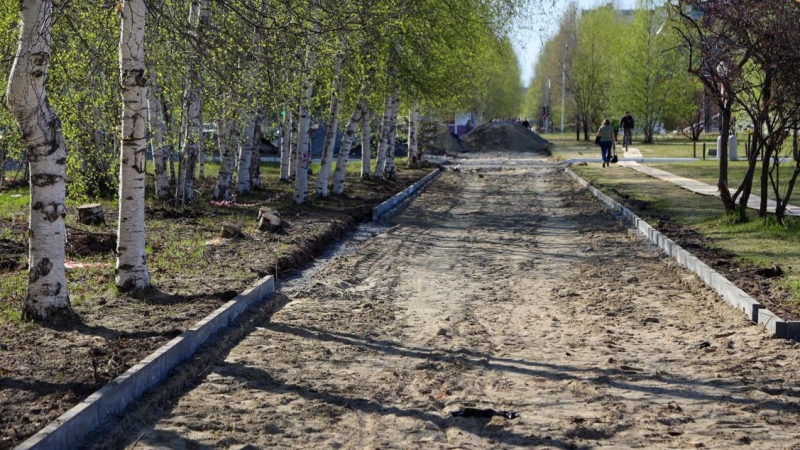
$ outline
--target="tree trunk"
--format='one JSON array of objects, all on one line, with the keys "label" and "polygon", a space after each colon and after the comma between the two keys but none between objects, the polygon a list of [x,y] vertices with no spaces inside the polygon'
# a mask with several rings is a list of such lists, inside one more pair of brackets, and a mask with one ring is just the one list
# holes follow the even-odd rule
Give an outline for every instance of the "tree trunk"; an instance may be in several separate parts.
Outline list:
[{"label": "tree trunk", "polygon": [[299,117],[299,110],[297,113],[293,113],[292,129],[291,133],[292,137],[291,137],[289,153],[290,157],[289,162],[289,180],[293,180],[296,171],[297,165],[298,151],[297,153],[298,145],[300,140],[298,131],[299,129],[298,119]]},{"label": "tree trunk", "polygon": [[281,129],[281,142],[280,181],[284,182],[288,182],[290,177],[291,146],[292,130],[292,112],[286,108],[284,118]]},{"label": "tree trunk", "polygon": [[315,48],[316,40],[314,36],[318,31],[315,27],[309,47],[307,55],[307,59],[302,78],[302,96],[300,104],[297,149],[297,160],[295,174],[295,182],[293,199],[296,204],[302,204],[308,202],[308,173],[310,168],[311,160],[310,140],[309,138],[311,118],[310,117],[310,110],[312,106],[313,92],[313,80],[312,76],[315,64]]},{"label": "tree trunk", "polygon": [[337,59],[334,70],[333,88],[331,94],[328,120],[326,123],[326,134],[323,149],[320,172],[317,177],[315,183],[315,193],[317,197],[324,198],[328,196],[328,184],[333,160],[333,156],[337,135],[341,101],[340,101],[342,86],[341,75],[342,57]]},{"label": "tree trunk", "polygon": [[[181,156],[176,194],[176,206],[182,206],[194,200],[194,189],[195,173],[198,157],[201,153],[202,137],[202,96],[201,92],[202,82],[200,72],[201,63],[199,54],[189,55],[183,102],[185,119],[184,128],[184,141]],[[189,15],[190,33],[195,39],[198,46],[202,46],[204,32],[208,26],[210,11],[210,0],[192,0]]]},{"label": "tree trunk", "polygon": [[51,0],[20,0],[19,5],[21,23],[18,47],[10,73],[7,94],[8,105],[17,122],[26,145],[30,174],[29,265],[28,291],[22,309],[23,316],[27,319],[45,319],[72,314],[65,275],[65,213],[66,149],[60,123],[48,102],[45,88],[50,54],[53,4]]},{"label": "tree trunk", "polygon": [[117,239],[117,256],[115,278],[115,285],[122,290],[140,289],[150,285],[150,277],[146,262],[145,235],[145,178],[148,84],[148,79],[144,56],[144,41],[146,10],[144,0],[123,0],[121,11],[121,32],[119,48],[122,95],[122,143],[120,157],[119,216]]},{"label": "tree trunk", "polygon": [[220,155],[220,166],[218,178],[213,197],[216,200],[227,200],[231,198],[232,194],[231,189],[234,166],[235,162],[236,148],[238,140],[237,120],[234,117],[229,124],[218,123],[218,144]]},{"label": "tree trunk", "polygon": [[386,160],[384,174],[384,178],[390,180],[396,179],[396,165],[395,161],[396,139],[397,117],[399,110],[399,98],[396,91],[392,98],[392,107],[389,126],[389,132],[386,153]]},{"label": "tree trunk", "polygon": [[418,135],[419,131],[418,126],[417,105],[413,104],[409,115],[408,136],[408,157],[407,164],[409,168],[419,168],[419,160]]},{"label": "tree trunk", "polygon": [[393,105],[393,98],[391,94],[386,97],[384,104],[384,108],[379,146],[377,152],[377,159],[375,172],[373,177],[379,180],[383,179],[384,174],[386,167],[386,152],[388,145],[390,124]]},{"label": "tree trunk", "polygon": [[346,175],[346,168],[350,152],[357,130],[358,125],[365,107],[366,103],[362,98],[357,104],[352,114],[344,135],[338,156],[336,166],[333,177],[333,186],[332,191],[334,195],[341,195],[344,191]]},{"label": "tree trunk", "polygon": [[371,122],[369,107],[366,103],[362,112],[361,125],[362,134],[361,141],[361,152],[362,150],[361,158],[362,162],[361,171],[361,179],[369,179],[371,176]]},{"label": "tree trunk", "polygon": [[248,117],[245,128],[242,133],[242,138],[239,145],[237,177],[237,185],[236,190],[237,194],[245,194],[250,192],[251,188],[250,174],[250,169],[252,162],[253,144],[257,117],[253,114]]},{"label": "tree trunk", "polygon": [[261,170],[260,161],[260,145],[263,136],[261,131],[262,119],[263,119],[260,113],[258,113],[255,118],[253,138],[253,146],[251,154],[250,174],[249,178],[251,188],[260,188],[260,180]]},{"label": "tree trunk", "polygon": [[732,197],[728,185],[728,136],[730,132],[730,128],[733,102],[729,97],[721,109],[722,119],[721,133],[722,139],[720,140],[721,144],[717,150],[720,162],[719,169],[718,187],[720,195],[725,211],[729,212],[734,210],[736,206],[735,202]]},{"label": "tree trunk", "polygon": [[168,149],[164,142],[164,135],[166,132],[166,126],[164,122],[163,109],[159,97],[159,88],[156,82],[156,73],[153,68],[150,72],[150,89],[148,89],[148,114],[149,124],[153,154],[155,178],[155,191],[158,198],[162,200],[167,200],[171,197],[169,182],[167,175]]}]

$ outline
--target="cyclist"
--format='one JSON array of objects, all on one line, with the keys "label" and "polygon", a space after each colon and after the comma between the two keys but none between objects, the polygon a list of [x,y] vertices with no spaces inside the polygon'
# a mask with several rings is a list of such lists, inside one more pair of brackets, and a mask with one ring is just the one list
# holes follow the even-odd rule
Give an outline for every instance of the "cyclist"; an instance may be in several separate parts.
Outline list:
[{"label": "cyclist", "polygon": [[625,148],[625,151],[627,151],[627,146],[631,144],[632,140],[632,133],[634,126],[634,119],[627,110],[625,114],[620,121],[620,126],[623,130],[623,144]]}]

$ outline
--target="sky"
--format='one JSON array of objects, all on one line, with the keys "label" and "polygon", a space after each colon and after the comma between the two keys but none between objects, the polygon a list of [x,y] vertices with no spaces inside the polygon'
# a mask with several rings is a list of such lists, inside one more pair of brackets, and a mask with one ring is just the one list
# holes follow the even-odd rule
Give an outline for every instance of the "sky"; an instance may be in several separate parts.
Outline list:
[{"label": "sky", "polygon": [[[520,64],[522,85],[527,86],[533,73],[533,67],[545,42],[557,32],[559,20],[570,0],[538,0],[538,2],[549,5],[540,11],[535,11],[533,17],[521,20],[512,33],[512,41]],[[591,9],[599,5],[607,4],[610,0],[577,0],[580,9]],[[616,0],[615,2],[620,9],[630,9],[635,6],[636,0]],[[554,3],[555,7],[549,7]]]}]

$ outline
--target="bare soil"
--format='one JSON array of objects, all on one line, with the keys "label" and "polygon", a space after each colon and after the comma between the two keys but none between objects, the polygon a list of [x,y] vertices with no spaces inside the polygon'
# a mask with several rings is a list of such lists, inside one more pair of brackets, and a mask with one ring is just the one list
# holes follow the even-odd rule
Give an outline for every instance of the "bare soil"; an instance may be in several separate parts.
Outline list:
[{"label": "bare soil", "polygon": [[328,262],[308,281],[286,284],[272,304],[247,313],[241,325],[225,333],[115,421],[96,433],[87,448],[185,449],[338,448],[658,448],[800,448],[800,357],[800,343],[771,339],[689,273],[615,221],[587,192],[569,180],[558,166],[543,161],[525,168],[447,172],[397,218],[395,226]]},{"label": "bare soil", "polygon": [[[276,274],[283,277],[312,260],[316,255],[359,223],[371,220],[372,208],[431,172],[432,166],[416,170],[399,168],[396,181],[349,181],[348,196],[314,201],[309,205],[280,207],[286,224],[281,234],[258,233],[256,218],[258,206],[239,208],[214,208],[203,197],[192,209],[176,210],[166,206],[152,205],[147,211],[148,232],[151,237],[154,287],[146,292],[124,295],[113,291],[113,253],[116,246],[113,222],[105,227],[68,226],[68,259],[88,258],[112,263],[112,267],[93,267],[67,271],[74,292],[87,292],[71,297],[76,316],[71,320],[39,325],[17,321],[0,322],[0,450],[12,448],[133,365],[265,275]],[[5,223],[3,229],[13,229],[13,239],[0,239],[0,276],[16,276],[25,271],[26,233],[24,224]],[[262,188],[243,200],[256,203],[290,189],[290,185],[267,180]],[[173,257],[176,249],[198,245],[204,248],[192,272]],[[233,220],[243,225],[244,236],[236,239],[218,238],[220,222]],[[0,306],[17,308],[20,299],[0,299]],[[113,211],[106,211],[106,218],[115,216]],[[212,180],[204,180],[200,185],[211,185]]]}]

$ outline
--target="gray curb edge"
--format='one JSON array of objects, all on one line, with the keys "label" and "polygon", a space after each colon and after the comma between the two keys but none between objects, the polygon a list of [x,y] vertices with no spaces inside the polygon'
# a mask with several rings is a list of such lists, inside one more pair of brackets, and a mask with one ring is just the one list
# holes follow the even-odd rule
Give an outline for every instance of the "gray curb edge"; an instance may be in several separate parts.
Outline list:
[{"label": "gray curb edge", "polygon": [[373,208],[372,221],[384,220],[400,210],[400,206],[409,198],[422,189],[439,176],[442,172],[442,168],[437,168],[420,180],[388,200]]},{"label": "gray curb edge", "polygon": [[275,285],[273,276],[268,276],[261,279],[252,287],[246,290],[210,314],[180,335],[161,347],[141,361],[50,423],[37,433],[19,445],[13,450],[35,450],[76,448],[83,443],[84,438],[110,415],[121,412],[125,407],[148,389],[164,379],[172,368],[190,356],[210,337],[228,326],[235,318],[249,307],[275,292]]},{"label": "gray curb edge", "polygon": [[719,294],[722,299],[734,307],[743,311],[749,320],[762,326],[771,336],[795,340],[800,340],[800,321],[785,321],[766,308],[723,276],[654,228],[627,208],[601,192],[568,168],[564,171],[577,182],[588,190],[598,199],[616,216],[622,219],[626,224],[631,226],[659,247],[668,255],[676,259],[679,264],[694,273],[710,287]]}]

